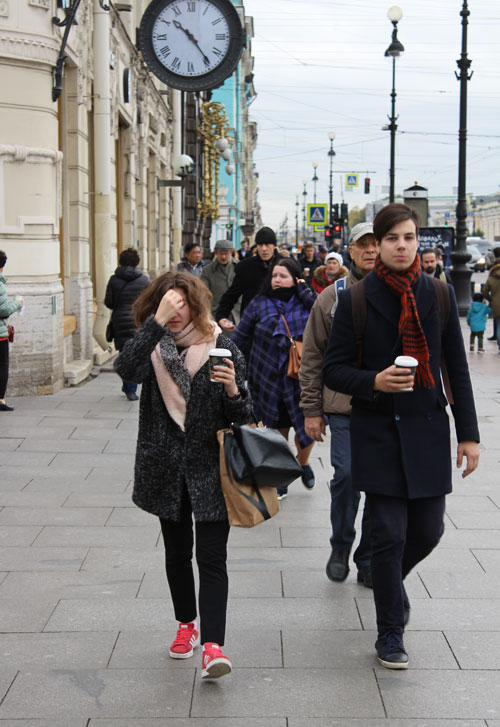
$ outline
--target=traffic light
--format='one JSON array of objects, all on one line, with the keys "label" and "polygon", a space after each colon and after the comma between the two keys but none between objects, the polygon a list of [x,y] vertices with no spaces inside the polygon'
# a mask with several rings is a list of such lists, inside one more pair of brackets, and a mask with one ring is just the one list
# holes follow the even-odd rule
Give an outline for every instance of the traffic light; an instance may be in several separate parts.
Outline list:
[{"label": "traffic light", "polygon": [[233,237],[233,223],[225,223],[227,224],[225,226],[227,231],[226,235],[226,239],[230,241],[232,241]]},{"label": "traffic light", "polygon": [[331,226],[326,226],[324,232],[324,237],[326,242],[331,242],[333,239],[333,227]]},{"label": "traffic light", "polygon": [[339,217],[339,204],[337,203],[333,205],[333,217],[334,219],[338,219]]},{"label": "traffic light", "polygon": [[342,225],[340,221],[339,220],[335,220],[333,224],[333,236],[336,237],[340,236],[342,229]]},{"label": "traffic light", "polygon": [[340,218],[343,222],[347,222],[348,218],[348,204],[346,203],[341,203],[341,211]]},{"label": "traffic light", "polygon": [[364,192],[365,194],[369,194],[370,192],[370,177],[369,179],[368,177],[364,179]]}]

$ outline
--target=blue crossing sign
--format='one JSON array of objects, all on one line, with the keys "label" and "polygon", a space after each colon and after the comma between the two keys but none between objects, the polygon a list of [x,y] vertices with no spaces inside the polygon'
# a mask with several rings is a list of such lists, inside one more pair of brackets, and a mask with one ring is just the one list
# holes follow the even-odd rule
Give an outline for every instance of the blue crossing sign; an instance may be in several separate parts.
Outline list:
[{"label": "blue crossing sign", "polygon": [[328,217],[328,208],[327,204],[307,204],[307,224],[315,226],[326,226]]}]

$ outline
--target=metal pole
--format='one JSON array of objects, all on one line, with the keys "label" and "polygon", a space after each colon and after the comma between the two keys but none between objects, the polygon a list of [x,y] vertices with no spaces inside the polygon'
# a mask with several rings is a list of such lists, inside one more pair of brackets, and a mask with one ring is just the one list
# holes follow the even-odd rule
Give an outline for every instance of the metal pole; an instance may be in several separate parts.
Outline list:
[{"label": "metal pole", "polygon": [[299,196],[297,193],[296,197],[296,201],[295,228],[295,232],[296,246],[298,245],[299,231]]},{"label": "metal pole", "polygon": [[306,234],[306,199],[307,195],[306,184],[304,181],[303,202],[303,240],[305,240]]},{"label": "metal pole", "polygon": [[395,198],[395,148],[396,142],[397,118],[395,113],[396,99],[395,79],[396,57],[392,56],[392,81],[391,104],[390,131],[390,188],[389,199],[390,203],[393,203]]},{"label": "metal pole", "polygon": [[329,183],[329,224],[332,225],[333,223],[333,158],[335,155],[333,148],[333,141],[331,138],[330,143],[330,149],[328,153],[330,160]]},{"label": "metal pole", "polygon": [[471,63],[467,56],[467,29],[469,12],[466,0],[464,0],[461,13],[462,19],[462,44],[461,59],[456,61],[460,71],[460,75],[455,72],[456,77],[460,84],[459,152],[458,165],[458,197],[456,211],[456,240],[455,249],[451,254],[453,265],[451,275],[456,295],[459,310],[461,314],[465,314],[470,306],[471,298],[471,287],[470,283],[472,272],[465,264],[472,258],[466,247],[467,227],[466,222],[467,214],[466,191],[466,159],[467,137],[467,83],[473,75],[468,73]]}]

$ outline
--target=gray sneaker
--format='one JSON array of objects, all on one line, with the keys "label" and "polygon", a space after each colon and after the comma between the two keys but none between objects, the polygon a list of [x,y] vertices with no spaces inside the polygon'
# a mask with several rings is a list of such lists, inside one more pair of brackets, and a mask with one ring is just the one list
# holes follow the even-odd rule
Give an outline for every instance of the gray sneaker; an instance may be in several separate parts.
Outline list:
[{"label": "gray sneaker", "polygon": [[380,665],[386,668],[393,669],[408,669],[408,655],[404,648],[403,640],[401,635],[393,632],[389,632],[380,636],[376,641],[375,646],[377,653],[377,659]]}]

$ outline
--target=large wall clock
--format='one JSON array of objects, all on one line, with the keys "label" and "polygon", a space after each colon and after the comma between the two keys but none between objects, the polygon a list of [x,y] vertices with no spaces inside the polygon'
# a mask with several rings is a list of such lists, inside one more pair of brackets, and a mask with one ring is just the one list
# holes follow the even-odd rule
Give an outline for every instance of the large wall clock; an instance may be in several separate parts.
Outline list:
[{"label": "large wall clock", "polygon": [[139,48],[150,70],[164,83],[176,89],[188,91],[199,91],[217,87],[233,72],[240,58],[244,45],[243,29],[237,12],[230,0],[152,0],[142,18],[139,30]]}]

